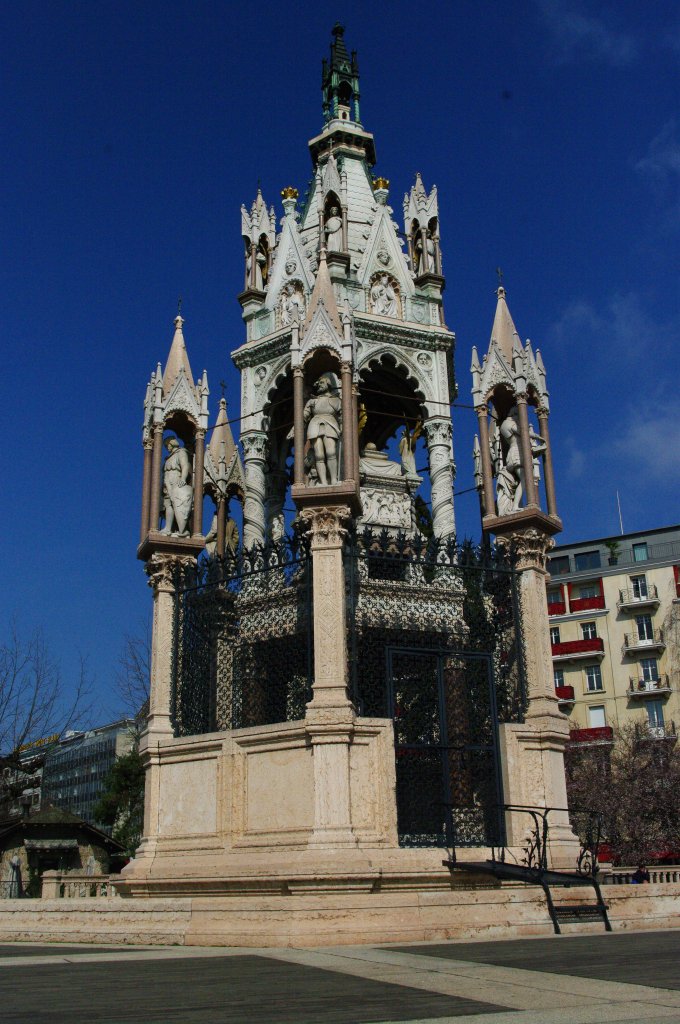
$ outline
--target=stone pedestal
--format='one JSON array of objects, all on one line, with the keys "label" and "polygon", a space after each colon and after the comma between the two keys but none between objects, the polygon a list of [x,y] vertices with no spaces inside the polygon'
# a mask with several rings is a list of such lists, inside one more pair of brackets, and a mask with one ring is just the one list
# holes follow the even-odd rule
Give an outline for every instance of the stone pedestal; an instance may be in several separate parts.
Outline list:
[{"label": "stone pedestal", "polygon": [[[527,709],[524,723],[503,725],[500,729],[504,797],[506,804],[554,808],[549,815],[549,857],[554,868],[575,868],[580,843],[571,829],[568,816],[564,753],[569,734],[567,719],[559,710],[553,682],[546,589],[546,557],[554,542],[542,529],[516,522],[513,527],[509,517],[504,517],[507,531],[497,539],[509,547],[519,574],[520,627],[524,640],[527,698]],[[509,812],[506,821],[508,846],[520,846],[532,823],[527,813]]]},{"label": "stone pedestal", "polygon": [[351,821],[350,776],[350,747],[354,731],[355,713],[347,693],[347,664],[345,590],[342,558],[343,524],[350,518],[349,506],[337,505],[304,509],[300,517],[309,529],[311,543],[314,605],[314,673],[313,696],[306,713],[306,731],[312,742],[314,782],[314,831],[309,843],[311,847],[334,848],[357,845]]}]

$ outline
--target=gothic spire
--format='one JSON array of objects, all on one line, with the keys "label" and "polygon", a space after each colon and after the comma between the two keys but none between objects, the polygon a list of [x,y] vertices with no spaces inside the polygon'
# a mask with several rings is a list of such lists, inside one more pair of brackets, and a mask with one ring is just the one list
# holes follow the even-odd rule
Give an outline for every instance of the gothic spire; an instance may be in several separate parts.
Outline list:
[{"label": "gothic spire", "polygon": [[163,375],[163,395],[168,395],[180,372],[183,369],[189,385],[193,391],[194,383],[185,343],[182,329],[184,321],[179,312],[174,321],[175,330],[168,358]]},{"label": "gothic spire", "polygon": [[490,341],[495,343],[509,365],[512,366],[513,353],[519,343],[521,347],[521,342],[506,301],[506,291],[502,285],[497,288],[497,304]]},{"label": "gothic spire", "polygon": [[322,89],[324,118],[325,122],[336,119],[347,120],[360,124],[359,97],[359,76],[356,50],[349,55],[344,42],[344,27],[339,22],[332,29],[333,41],[330,48],[330,60],[322,59]]},{"label": "gothic spire", "polygon": [[219,468],[220,460],[223,458],[228,469],[235,449],[233,437],[227,415],[226,400],[223,396],[220,400],[219,411],[209,444],[209,447],[215,466]]},{"label": "gothic spire", "polygon": [[305,321],[305,329],[310,325],[319,306],[323,306],[337,333],[339,338],[343,337],[343,332],[334,292],[330,277],[326,260],[326,250],[322,247],[320,257],[316,280],[309,304]]}]

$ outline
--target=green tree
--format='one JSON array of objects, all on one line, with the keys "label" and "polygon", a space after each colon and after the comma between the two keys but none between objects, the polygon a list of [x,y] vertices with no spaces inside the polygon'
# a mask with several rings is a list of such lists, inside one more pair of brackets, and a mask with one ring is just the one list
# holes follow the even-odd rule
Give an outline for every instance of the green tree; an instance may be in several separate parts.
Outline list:
[{"label": "green tree", "polygon": [[112,828],[112,836],[123,845],[128,856],[133,856],[141,839],[143,824],[144,794],[144,780],[145,772],[142,760],[138,750],[134,749],[128,753],[117,758],[104,781],[104,788],[99,801],[95,808],[95,817],[97,821]]}]

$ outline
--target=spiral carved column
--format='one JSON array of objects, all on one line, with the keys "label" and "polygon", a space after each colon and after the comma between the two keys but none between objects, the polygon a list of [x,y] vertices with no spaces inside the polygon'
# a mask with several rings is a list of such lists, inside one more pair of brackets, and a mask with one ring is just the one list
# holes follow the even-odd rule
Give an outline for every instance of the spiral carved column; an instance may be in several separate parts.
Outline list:
[{"label": "spiral carved column", "polygon": [[426,434],[429,460],[433,527],[435,536],[441,538],[455,534],[455,519],[453,501],[453,469],[452,446],[452,429],[450,420],[442,418],[431,418],[424,423],[424,430]]},{"label": "spiral carved column", "polygon": [[246,491],[244,506],[244,545],[247,549],[256,544],[263,544],[265,537],[265,507],[266,479],[265,475],[268,444],[266,434],[259,432],[251,432],[241,438],[243,448]]}]

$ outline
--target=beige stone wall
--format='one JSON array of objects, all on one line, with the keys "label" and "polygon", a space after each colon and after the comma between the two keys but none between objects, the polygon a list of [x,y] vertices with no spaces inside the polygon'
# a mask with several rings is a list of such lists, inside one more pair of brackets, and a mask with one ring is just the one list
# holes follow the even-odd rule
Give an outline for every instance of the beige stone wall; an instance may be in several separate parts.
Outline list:
[{"label": "beige stone wall", "polygon": [[[6,900],[0,906],[0,941],[129,943],[246,946],[309,946],[464,939],[485,939],[554,934],[541,889],[525,887],[459,889],[368,891],[346,887],[342,892],[278,896],[267,895],[158,899],[130,899]],[[658,930],[680,926],[680,885],[676,884],[605,887],[604,892],[614,932],[631,929]],[[559,902],[590,903],[593,890],[576,888],[559,895]],[[565,933],[603,933],[602,922],[563,927]]]}]

